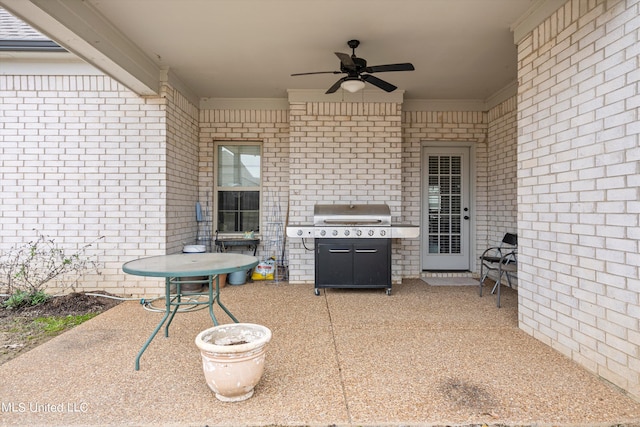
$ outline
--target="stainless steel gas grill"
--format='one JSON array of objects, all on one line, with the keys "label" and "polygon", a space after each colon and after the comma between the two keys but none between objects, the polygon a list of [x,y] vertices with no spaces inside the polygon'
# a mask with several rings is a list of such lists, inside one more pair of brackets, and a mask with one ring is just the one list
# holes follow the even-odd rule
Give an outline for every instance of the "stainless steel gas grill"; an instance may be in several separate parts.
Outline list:
[{"label": "stainless steel gas grill", "polygon": [[392,224],[389,206],[385,204],[319,204],[314,207],[313,226],[287,226],[287,237],[314,238],[315,266],[315,294],[319,296],[320,288],[385,288],[388,296],[391,292],[391,238],[411,238],[419,236],[419,227]]}]

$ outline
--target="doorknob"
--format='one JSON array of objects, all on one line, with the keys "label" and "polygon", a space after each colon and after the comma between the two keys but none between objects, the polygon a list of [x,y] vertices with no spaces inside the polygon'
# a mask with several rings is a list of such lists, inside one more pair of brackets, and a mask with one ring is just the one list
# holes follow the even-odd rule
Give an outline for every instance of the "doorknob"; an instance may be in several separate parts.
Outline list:
[{"label": "doorknob", "polygon": [[464,218],[465,220],[469,220],[471,218],[469,216],[465,215]]}]

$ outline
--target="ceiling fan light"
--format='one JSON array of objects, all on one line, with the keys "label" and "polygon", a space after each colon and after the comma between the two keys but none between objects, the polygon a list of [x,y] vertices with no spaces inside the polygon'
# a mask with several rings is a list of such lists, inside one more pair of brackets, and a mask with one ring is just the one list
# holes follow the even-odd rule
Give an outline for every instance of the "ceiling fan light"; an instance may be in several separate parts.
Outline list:
[{"label": "ceiling fan light", "polygon": [[341,88],[349,92],[353,93],[357,92],[361,90],[365,87],[365,83],[362,80],[355,78],[351,79],[344,80],[341,84]]}]

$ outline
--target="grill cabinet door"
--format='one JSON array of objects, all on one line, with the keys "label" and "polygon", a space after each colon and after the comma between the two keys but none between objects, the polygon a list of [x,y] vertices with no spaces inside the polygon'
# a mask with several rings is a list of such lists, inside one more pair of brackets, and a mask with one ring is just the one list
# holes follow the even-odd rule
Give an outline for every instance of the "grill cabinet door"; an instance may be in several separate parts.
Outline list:
[{"label": "grill cabinet door", "polygon": [[364,239],[354,244],[354,264],[353,268],[354,274],[354,285],[365,287],[390,287],[390,250],[388,246],[391,240],[387,239]]},{"label": "grill cabinet door", "polygon": [[336,238],[335,240],[319,241],[316,248],[317,253],[315,271],[316,269],[316,286],[347,286],[353,284],[353,245],[348,243],[339,243]]}]

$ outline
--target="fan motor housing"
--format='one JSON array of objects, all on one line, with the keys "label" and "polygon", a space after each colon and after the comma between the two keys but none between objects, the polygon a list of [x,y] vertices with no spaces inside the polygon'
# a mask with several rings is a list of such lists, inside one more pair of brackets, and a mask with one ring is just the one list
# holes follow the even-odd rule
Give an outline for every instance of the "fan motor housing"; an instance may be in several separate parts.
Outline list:
[{"label": "fan motor housing", "polygon": [[367,61],[364,59],[353,56],[351,58],[353,61],[355,65],[355,70],[350,69],[346,68],[342,62],[340,66],[341,72],[347,73],[351,75],[355,72],[355,74],[359,74],[365,70],[367,66]]}]

